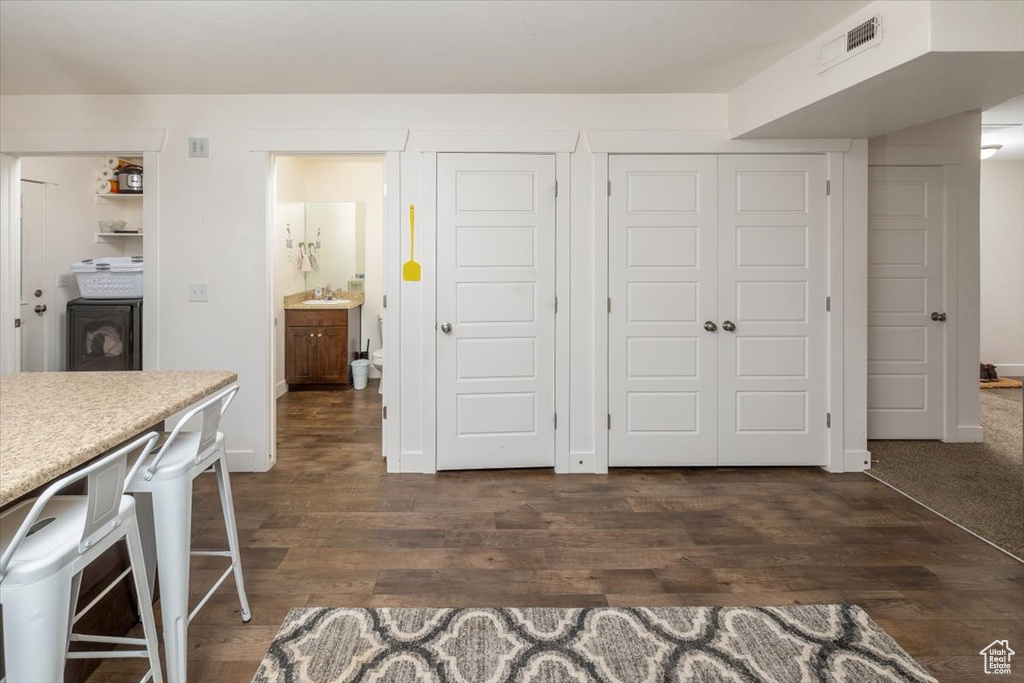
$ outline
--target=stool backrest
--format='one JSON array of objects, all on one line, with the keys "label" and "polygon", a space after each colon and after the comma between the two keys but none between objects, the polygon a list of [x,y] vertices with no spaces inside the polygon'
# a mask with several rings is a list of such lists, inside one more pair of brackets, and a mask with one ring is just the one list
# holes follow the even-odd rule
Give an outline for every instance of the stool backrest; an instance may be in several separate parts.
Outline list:
[{"label": "stool backrest", "polygon": [[[79,552],[83,552],[113,529],[109,524],[118,514],[126,485],[148,458],[159,438],[157,432],[150,432],[113,452],[103,456],[89,465],[58,480],[49,486],[35,502],[8,546],[0,556],[0,579],[4,576],[16,549],[29,534],[49,501],[64,488],[83,479],[87,479],[87,512],[83,532],[79,544]],[[128,454],[140,448],[142,452],[130,472],[126,475]]]},{"label": "stool backrest", "polygon": [[184,426],[193,420],[196,416],[200,416],[201,423],[199,432],[200,436],[197,450],[194,456],[195,461],[199,462],[209,449],[215,445],[221,419],[238,391],[239,386],[235,384],[214,394],[193,408],[180,419],[159,451],[144,472],[144,477],[147,481],[152,479],[159,468],[160,461],[171,446],[177,439]]}]

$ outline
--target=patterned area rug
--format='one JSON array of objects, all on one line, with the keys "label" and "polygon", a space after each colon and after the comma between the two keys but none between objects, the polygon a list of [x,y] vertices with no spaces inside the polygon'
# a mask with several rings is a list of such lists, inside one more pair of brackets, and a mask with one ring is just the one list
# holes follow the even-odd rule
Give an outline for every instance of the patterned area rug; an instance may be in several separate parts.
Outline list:
[{"label": "patterned area rug", "polygon": [[911,682],[935,680],[859,608],[848,604],[757,608],[713,607],[555,609],[551,608],[376,609],[302,608],[291,610],[254,677],[254,683],[286,682],[333,683],[352,681],[399,683],[495,683],[509,681],[528,683],[616,683],[792,681]]}]

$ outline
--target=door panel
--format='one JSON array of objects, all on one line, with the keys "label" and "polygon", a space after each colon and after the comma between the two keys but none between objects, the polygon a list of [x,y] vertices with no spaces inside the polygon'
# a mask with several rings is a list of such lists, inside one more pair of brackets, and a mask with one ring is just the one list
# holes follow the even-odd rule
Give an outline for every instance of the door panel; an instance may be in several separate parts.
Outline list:
[{"label": "door panel", "polygon": [[[555,235],[555,158],[549,155],[479,154],[439,154],[438,159],[437,202],[437,469],[554,467]],[[441,330],[442,322],[452,325],[448,334]]]},{"label": "door panel", "polygon": [[[826,227],[825,161],[823,156],[733,155],[719,157],[718,276],[719,430],[718,461],[719,465],[823,465],[826,457],[825,343],[826,339]],[[734,331],[724,330],[727,319],[736,326]]]},{"label": "door panel", "polygon": [[[47,310],[48,290],[45,271],[46,243],[46,184],[21,180],[21,193],[21,303],[19,315],[22,321],[21,372],[47,371],[49,337],[47,330],[48,319],[57,312]],[[37,305],[43,308],[42,312],[35,312]],[[40,296],[34,296],[37,291],[41,292]]]},{"label": "door panel", "polygon": [[929,319],[932,312],[944,312],[943,293],[943,246],[945,219],[943,169],[935,167],[874,167],[869,169],[868,296],[868,439],[939,439],[943,437],[943,323]]},{"label": "door panel", "polygon": [[716,319],[716,242],[717,184],[716,159],[712,156],[631,155],[610,157],[609,169],[612,188],[609,207],[609,407],[612,416],[609,437],[609,465],[618,466],[712,465],[716,463],[716,334],[703,330],[704,321]]},{"label": "door panel", "polygon": [[322,383],[333,384],[347,383],[348,379],[347,327],[331,326],[317,329],[317,349],[319,374],[317,381]]},{"label": "door panel", "polygon": [[311,327],[286,327],[286,333],[289,337],[286,344],[286,381],[291,384],[299,384],[316,382],[318,378],[316,348],[316,335],[319,328]]}]

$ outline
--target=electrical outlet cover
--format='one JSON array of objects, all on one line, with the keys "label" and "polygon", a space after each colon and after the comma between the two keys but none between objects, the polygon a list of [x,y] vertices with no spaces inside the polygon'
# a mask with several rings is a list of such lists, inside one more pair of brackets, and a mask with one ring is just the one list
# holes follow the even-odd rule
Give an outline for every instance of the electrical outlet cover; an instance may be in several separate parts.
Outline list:
[{"label": "electrical outlet cover", "polygon": [[66,288],[70,286],[70,274],[57,274],[57,288]]},{"label": "electrical outlet cover", "polygon": [[208,302],[208,289],[206,283],[194,283],[189,285],[189,302]]}]

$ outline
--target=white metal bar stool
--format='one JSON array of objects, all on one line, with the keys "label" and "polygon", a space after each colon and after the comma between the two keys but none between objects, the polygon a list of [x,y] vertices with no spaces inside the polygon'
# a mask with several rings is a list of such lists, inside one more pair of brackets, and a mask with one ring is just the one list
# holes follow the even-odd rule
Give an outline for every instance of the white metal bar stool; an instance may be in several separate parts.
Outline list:
[{"label": "white metal bar stool", "polygon": [[[128,483],[128,492],[150,494],[152,498],[161,611],[168,678],[172,683],[185,683],[187,675],[187,625],[232,572],[240,601],[242,622],[249,622],[251,615],[244,587],[240,554],[223,434],[218,431],[221,418],[238,391],[238,385],[233,385],[210,397],[183,416],[151,462]],[[228,540],[229,549],[222,551],[191,551],[192,500],[194,479],[212,467],[216,475]],[[190,555],[230,557],[230,565],[190,613],[188,609]],[[183,427],[197,417],[201,422],[199,431],[184,431]]]},{"label": "white metal bar stool", "polygon": [[[154,431],[50,485],[39,498],[25,501],[0,514],[0,603],[3,607],[4,647],[7,683],[34,683],[63,680],[66,659],[148,657],[151,667],[141,680],[162,683],[153,608],[146,575],[133,498],[124,494],[126,483],[146,461],[159,437]],[[144,634],[144,639],[73,634],[73,625],[130,572],[133,577]],[[82,570],[122,538],[126,543],[131,566],[82,610],[76,613]],[[143,645],[147,649],[69,652],[71,642],[92,642],[113,645]],[[87,495],[54,495],[66,487],[87,477]],[[127,455],[141,447],[142,453],[126,478]]]}]

